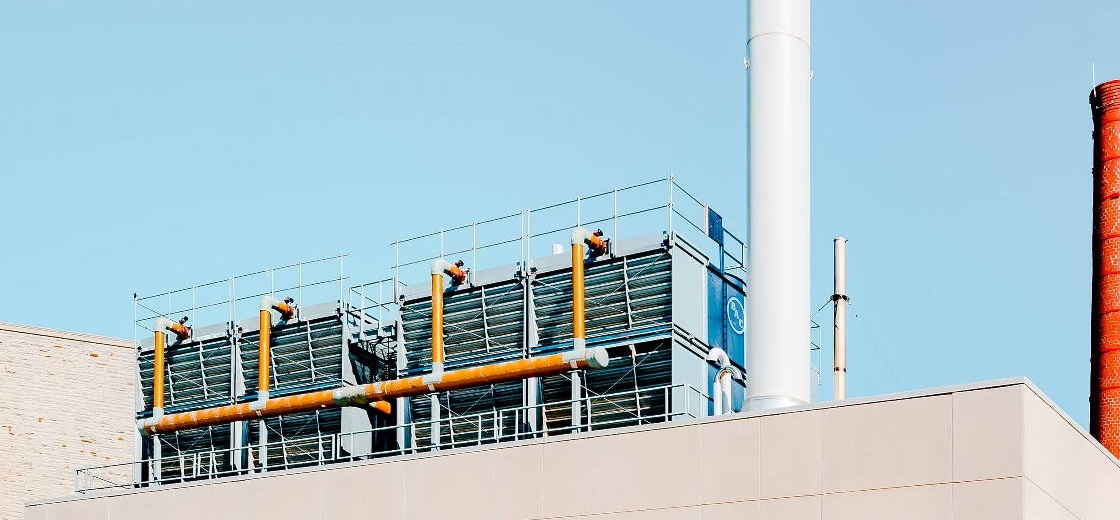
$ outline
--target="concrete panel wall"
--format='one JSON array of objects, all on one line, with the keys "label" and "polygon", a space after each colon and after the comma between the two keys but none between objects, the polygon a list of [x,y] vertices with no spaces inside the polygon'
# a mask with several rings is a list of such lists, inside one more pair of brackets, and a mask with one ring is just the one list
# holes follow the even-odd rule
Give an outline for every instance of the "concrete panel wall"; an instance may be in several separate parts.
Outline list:
[{"label": "concrete panel wall", "polygon": [[[1114,459],[1091,457],[1098,449],[1024,382],[1009,382],[798,408],[781,413],[734,416],[489,447],[196,485],[182,485],[103,498],[43,503],[28,508],[32,519],[140,520],[153,508],[172,512],[169,519],[206,518],[267,518],[271,520],[319,518],[518,520],[562,518],[629,519],[953,519],[1116,518],[1113,483],[1120,482],[1120,469]],[[1077,491],[1053,471],[1076,472],[1066,480],[1094,484]],[[1082,468],[1063,467],[1065,456],[1079,457]],[[1057,453],[1030,453],[1043,450],[1041,443],[1056,442]]]},{"label": "concrete panel wall", "polygon": [[[23,513],[23,504],[27,501],[74,493],[74,470],[84,467],[128,462],[134,458],[135,347],[128,341],[4,323],[0,323],[0,412],[0,519],[19,519]],[[103,508],[102,503],[88,504],[67,504],[64,509]],[[119,477],[126,481],[132,476],[125,470]]]}]

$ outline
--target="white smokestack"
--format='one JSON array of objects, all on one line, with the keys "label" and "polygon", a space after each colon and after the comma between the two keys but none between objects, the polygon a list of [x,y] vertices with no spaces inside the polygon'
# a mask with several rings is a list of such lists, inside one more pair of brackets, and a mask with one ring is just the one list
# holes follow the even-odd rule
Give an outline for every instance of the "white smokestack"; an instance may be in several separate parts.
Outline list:
[{"label": "white smokestack", "polygon": [[750,21],[748,47],[749,104],[749,208],[750,254],[748,288],[748,383],[747,410],[758,411],[802,404],[810,401],[809,327],[810,227],[810,0],[750,0]]}]

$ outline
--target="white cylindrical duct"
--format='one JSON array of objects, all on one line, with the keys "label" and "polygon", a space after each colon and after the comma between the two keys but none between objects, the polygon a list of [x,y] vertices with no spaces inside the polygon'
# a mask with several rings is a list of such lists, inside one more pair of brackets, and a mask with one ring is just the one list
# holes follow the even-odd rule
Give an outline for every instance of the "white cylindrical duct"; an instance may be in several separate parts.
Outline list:
[{"label": "white cylindrical duct", "polygon": [[834,380],[833,391],[834,399],[838,401],[846,399],[846,324],[848,297],[846,286],[846,238],[839,237],[834,240],[834,292],[832,299],[834,306]]},{"label": "white cylindrical duct", "polygon": [[750,22],[748,48],[749,101],[749,261],[748,382],[747,410],[765,410],[807,403],[810,399],[809,327],[810,227],[810,0],[750,0]]}]

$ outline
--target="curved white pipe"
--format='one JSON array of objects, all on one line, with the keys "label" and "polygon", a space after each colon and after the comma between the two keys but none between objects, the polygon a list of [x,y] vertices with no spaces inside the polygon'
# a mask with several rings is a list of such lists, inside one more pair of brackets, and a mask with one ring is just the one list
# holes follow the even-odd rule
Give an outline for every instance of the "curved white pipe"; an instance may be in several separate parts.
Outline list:
[{"label": "curved white pipe", "polygon": [[167,318],[159,317],[156,321],[156,331],[164,331],[169,329],[175,322]]},{"label": "curved white pipe", "polygon": [[588,240],[593,236],[590,231],[582,227],[575,227],[572,232],[571,245],[582,245],[584,241]]},{"label": "curved white pipe", "polygon": [[275,306],[282,302],[278,299],[271,296],[265,296],[261,298],[260,310],[265,311],[269,311]]},{"label": "curved white pipe", "polygon": [[451,263],[442,258],[438,258],[433,261],[431,272],[432,275],[443,275],[445,272],[453,267]]},{"label": "curved white pipe", "polygon": [[733,400],[732,395],[732,380],[742,380],[742,374],[731,363],[728,355],[722,348],[714,347],[709,351],[706,361],[719,363],[720,368],[712,382],[713,415],[722,415],[733,412],[732,407]]}]

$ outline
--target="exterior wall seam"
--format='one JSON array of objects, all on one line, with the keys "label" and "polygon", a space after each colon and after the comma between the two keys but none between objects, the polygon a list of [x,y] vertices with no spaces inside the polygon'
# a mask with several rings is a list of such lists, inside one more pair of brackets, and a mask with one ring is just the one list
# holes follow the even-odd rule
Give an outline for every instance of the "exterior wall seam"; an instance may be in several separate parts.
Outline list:
[{"label": "exterior wall seam", "polygon": [[[1080,519],[1082,518],[1069,509],[1065,504],[1036,482],[1028,475],[1024,475],[1022,478],[1043,493],[1057,504],[1064,510],[1069,513],[1072,518]],[[1024,512],[1026,508],[1025,496],[1023,502]]]}]

